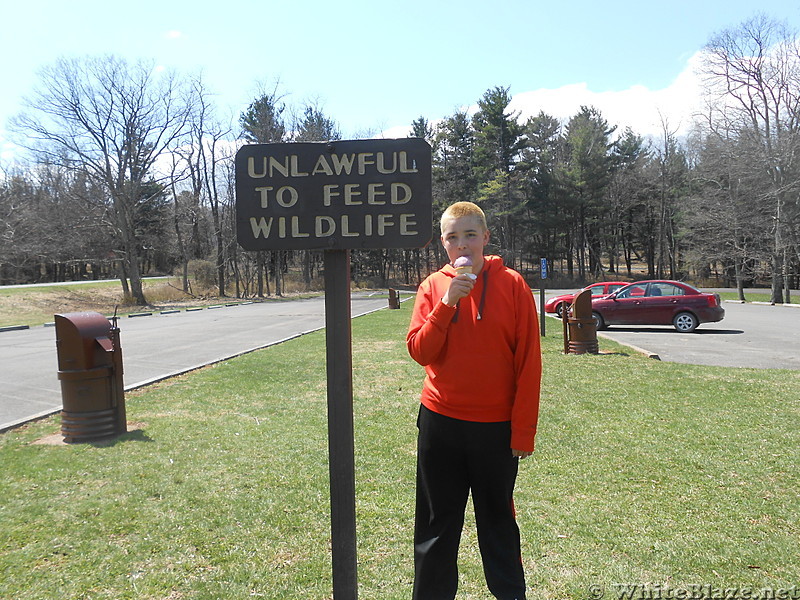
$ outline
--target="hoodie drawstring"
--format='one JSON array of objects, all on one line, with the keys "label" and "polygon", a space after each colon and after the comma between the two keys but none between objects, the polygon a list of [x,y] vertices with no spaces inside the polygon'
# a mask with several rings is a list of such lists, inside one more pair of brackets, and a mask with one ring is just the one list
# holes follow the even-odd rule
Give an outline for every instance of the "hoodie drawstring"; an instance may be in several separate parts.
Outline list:
[{"label": "hoodie drawstring", "polygon": [[[486,298],[486,294],[488,285],[488,271],[484,270],[482,273],[483,285],[477,315],[477,320],[482,320],[482,315],[484,311]],[[456,307],[456,311],[454,316],[451,322],[457,322],[458,320],[460,308],[460,300]]]},{"label": "hoodie drawstring", "polygon": [[482,274],[483,282],[483,286],[482,290],[481,297],[477,314],[477,320],[481,320],[485,305],[486,295],[488,280],[488,271],[484,271]]}]

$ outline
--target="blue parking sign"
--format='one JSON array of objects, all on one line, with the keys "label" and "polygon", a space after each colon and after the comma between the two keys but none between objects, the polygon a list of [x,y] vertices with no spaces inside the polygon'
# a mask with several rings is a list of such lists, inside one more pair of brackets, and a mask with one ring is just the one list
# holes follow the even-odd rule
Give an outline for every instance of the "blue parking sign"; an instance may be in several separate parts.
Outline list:
[{"label": "blue parking sign", "polygon": [[545,258],[541,258],[540,261],[540,275],[541,279],[546,279],[547,277],[547,259]]}]

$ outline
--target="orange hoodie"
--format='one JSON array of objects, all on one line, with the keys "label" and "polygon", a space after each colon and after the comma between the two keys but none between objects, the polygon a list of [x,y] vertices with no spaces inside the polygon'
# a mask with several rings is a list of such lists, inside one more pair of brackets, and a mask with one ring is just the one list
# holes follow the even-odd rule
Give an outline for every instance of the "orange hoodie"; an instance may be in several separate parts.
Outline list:
[{"label": "orange hoodie", "polygon": [[484,265],[469,296],[462,298],[456,308],[447,306],[441,300],[456,272],[449,264],[427,278],[419,287],[407,337],[407,347],[412,358],[425,367],[426,375],[421,396],[421,403],[433,411],[456,419],[481,422],[511,421],[511,448],[523,451],[533,451],[538,418],[542,366],[537,313],[531,290],[519,273],[506,267],[499,256],[486,256]]}]

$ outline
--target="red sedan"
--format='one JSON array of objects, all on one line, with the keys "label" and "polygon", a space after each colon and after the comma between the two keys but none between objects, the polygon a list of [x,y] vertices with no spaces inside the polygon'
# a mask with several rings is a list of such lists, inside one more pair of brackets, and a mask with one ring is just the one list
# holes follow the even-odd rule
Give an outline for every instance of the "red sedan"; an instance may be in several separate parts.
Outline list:
[{"label": "red sedan", "polygon": [[545,313],[555,313],[560,319],[562,316],[562,312],[565,308],[569,309],[575,297],[579,292],[587,289],[591,290],[592,299],[598,298],[609,294],[627,285],[627,282],[601,282],[588,285],[578,292],[556,296],[546,301],[545,308]]},{"label": "red sedan", "polygon": [[678,332],[688,333],[693,331],[702,323],[722,321],[725,314],[718,294],[703,292],[686,283],[668,280],[655,280],[632,283],[606,297],[593,299],[591,304],[598,331],[610,325],[673,325]]}]

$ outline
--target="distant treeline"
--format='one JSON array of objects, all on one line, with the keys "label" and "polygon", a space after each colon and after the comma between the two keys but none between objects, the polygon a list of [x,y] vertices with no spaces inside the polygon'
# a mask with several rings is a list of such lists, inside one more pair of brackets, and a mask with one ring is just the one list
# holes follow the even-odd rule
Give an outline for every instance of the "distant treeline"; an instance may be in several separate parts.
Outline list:
[{"label": "distant treeline", "polygon": [[[458,112],[434,124],[422,116],[411,124],[412,136],[427,139],[433,150],[433,220],[453,201],[470,200],[484,207],[492,234],[491,249],[535,282],[540,256],[548,259],[552,286],[613,278],[661,277],[736,286],[769,285],[777,303],[800,283],[800,50],[796,33],[762,15],[713,37],[705,47],[703,70],[707,107],[687,136],[678,137],[675,124],[663,120],[660,137],[647,139],[629,128],[619,132],[595,107],[585,106],[564,123],[543,112],[523,123],[510,108],[510,89],[500,86],[485,91],[474,113]],[[149,273],[183,274],[186,290],[200,277],[222,295],[257,296],[319,286],[323,254],[313,251],[246,252],[237,247],[234,224],[233,153],[243,143],[338,140],[342,137],[338,124],[315,103],[292,108],[279,88],[262,91],[234,124],[221,122],[202,79],[155,73],[153,65],[106,57],[58,61],[42,73],[41,86],[12,125],[31,152],[30,162],[5,172],[0,184],[0,284],[118,277],[133,300],[146,304],[140,278]],[[435,239],[425,250],[352,251],[352,277],[360,285],[414,285],[446,260]]]}]

